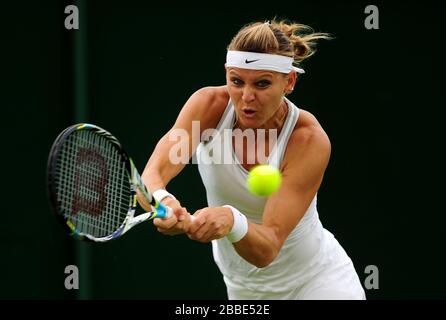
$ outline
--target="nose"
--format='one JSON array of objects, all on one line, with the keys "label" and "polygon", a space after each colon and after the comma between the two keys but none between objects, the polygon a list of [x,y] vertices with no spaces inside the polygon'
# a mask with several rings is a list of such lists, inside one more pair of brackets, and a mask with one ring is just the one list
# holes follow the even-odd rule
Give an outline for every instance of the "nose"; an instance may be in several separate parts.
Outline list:
[{"label": "nose", "polygon": [[243,102],[248,103],[254,101],[255,97],[254,91],[250,88],[247,86],[246,85],[243,89],[243,93],[242,98]]}]

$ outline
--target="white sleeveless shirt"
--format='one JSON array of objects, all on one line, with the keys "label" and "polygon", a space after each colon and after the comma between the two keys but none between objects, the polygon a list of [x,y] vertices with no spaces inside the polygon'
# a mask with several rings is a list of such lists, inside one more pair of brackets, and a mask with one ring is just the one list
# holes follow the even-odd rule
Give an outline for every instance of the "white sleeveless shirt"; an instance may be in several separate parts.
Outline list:
[{"label": "white sleeveless shirt", "polygon": [[[258,268],[244,260],[235,250],[231,242],[224,238],[212,241],[213,255],[216,263],[223,275],[228,290],[247,290],[253,292],[265,292],[266,296],[259,295],[259,298],[275,299],[277,297],[294,298],[280,295],[301,288],[320,273],[326,264],[321,258],[324,254],[324,238],[327,238],[321,225],[316,207],[317,197],[315,196],[305,214],[288,237],[275,260],[265,268]],[[262,223],[263,212],[266,200],[250,193],[246,188],[247,170],[243,168],[233,150],[231,133],[235,122],[235,113],[233,105],[230,100],[212,138],[207,142],[200,143],[197,149],[196,158],[200,174],[206,190],[208,206],[213,207],[227,205],[232,205],[245,214],[249,221],[258,224]],[[283,158],[289,138],[297,122],[299,115],[299,110],[292,102],[285,98],[288,109],[287,116],[277,141],[268,158],[268,163],[279,168]],[[247,295],[248,299],[253,296]],[[247,298],[243,296],[239,299]]]}]

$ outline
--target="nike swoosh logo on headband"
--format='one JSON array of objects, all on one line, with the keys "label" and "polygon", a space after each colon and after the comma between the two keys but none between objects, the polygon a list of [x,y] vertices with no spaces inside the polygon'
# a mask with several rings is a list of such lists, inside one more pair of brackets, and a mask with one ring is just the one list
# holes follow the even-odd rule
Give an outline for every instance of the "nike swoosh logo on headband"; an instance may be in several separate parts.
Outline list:
[{"label": "nike swoosh logo on headband", "polygon": [[253,60],[249,60],[245,59],[245,63],[247,64],[258,61],[261,59]]}]

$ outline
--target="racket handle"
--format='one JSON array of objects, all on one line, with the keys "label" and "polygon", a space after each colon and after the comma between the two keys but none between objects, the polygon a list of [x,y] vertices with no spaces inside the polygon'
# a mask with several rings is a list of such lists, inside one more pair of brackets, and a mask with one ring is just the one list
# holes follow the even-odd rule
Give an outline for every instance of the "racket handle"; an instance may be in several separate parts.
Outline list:
[{"label": "racket handle", "polygon": [[[173,216],[173,209],[161,203],[158,203],[157,213],[156,217],[161,218],[169,218]],[[190,216],[191,221],[193,221],[197,218],[195,216],[191,215]]]},{"label": "racket handle", "polygon": [[159,202],[157,202],[158,205],[156,209],[157,213],[156,217],[159,218],[170,218],[173,214],[173,209]]}]

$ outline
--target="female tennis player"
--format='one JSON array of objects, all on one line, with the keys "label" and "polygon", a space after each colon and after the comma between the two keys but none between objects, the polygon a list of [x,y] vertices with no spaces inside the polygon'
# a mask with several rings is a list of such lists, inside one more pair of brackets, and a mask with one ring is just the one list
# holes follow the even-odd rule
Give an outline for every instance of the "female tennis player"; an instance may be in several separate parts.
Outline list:
[{"label": "female tennis player", "polygon": [[[317,39],[328,38],[327,34],[315,33],[305,25],[280,21],[250,23],[241,29],[228,46],[226,67],[226,85],[219,87],[205,87],[194,93],[184,105],[173,127],[159,142],[149,160],[142,176],[145,183],[159,201],[174,209],[174,216],[168,219],[155,219],[154,223],[160,232],[169,235],[185,233],[193,240],[212,243],[214,259],[223,275],[229,299],[365,299],[365,294],[351,259],[331,233],[324,229],[319,219],[316,204],[318,192],[329,160],[331,147],[329,139],[315,117],[308,112],[298,108],[285,96],[293,91],[299,75],[305,72],[297,65],[313,54]],[[188,158],[196,152],[198,167],[207,194],[208,206],[195,212],[193,219],[177,198],[166,190],[167,185],[185,166],[184,162],[172,161],[172,148]],[[246,187],[247,174],[253,166],[266,162],[280,169],[282,176],[282,184],[279,190],[267,198],[261,198],[249,193]],[[192,129],[194,120],[199,122],[201,138],[199,145],[195,144]],[[240,139],[226,132],[249,133],[254,132],[255,139]],[[184,148],[178,149],[178,141],[171,137],[177,132],[189,133],[181,143]],[[258,156],[260,149],[266,149],[266,160]]]}]

